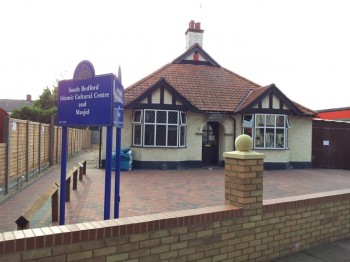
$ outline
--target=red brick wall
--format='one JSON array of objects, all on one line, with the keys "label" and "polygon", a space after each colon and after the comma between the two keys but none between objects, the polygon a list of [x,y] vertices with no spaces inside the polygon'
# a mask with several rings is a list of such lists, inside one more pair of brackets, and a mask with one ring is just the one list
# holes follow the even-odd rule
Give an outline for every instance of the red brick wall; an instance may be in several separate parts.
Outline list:
[{"label": "red brick wall", "polygon": [[134,261],[160,261],[170,259],[177,261],[187,261],[204,258],[209,258],[214,260],[255,261],[265,261],[317,245],[344,238],[349,237],[350,199],[350,192],[341,195],[320,197],[311,200],[307,199],[292,201],[271,203],[263,206],[263,214],[257,215],[243,216],[243,209],[228,205],[209,208],[189,210],[110,220],[55,227],[0,233],[0,261],[24,261],[28,259],[35,261],[72,261],[80,259],[94,259],[98,261],[123,261],[129,259],[137,259]]},{"label": "red brick wall", "polygon": [[243,160],[233,161],[226,161],[225,172],[226,202],[235,202],[242,206],[236,207],[231,204],[220,206],[116,219],[63,226],[59,226],[0,233],[0,261],[75,261],[79,260],[90,261],[124,261],[128,260],[141,262],[152,261],[192,261],[196,260],[211,261],[266,261],[314,246],[344,238],[350,237],[350,190],[309,195],[262,201],[260,194],[262,190],[262,160],[248,161]]}]

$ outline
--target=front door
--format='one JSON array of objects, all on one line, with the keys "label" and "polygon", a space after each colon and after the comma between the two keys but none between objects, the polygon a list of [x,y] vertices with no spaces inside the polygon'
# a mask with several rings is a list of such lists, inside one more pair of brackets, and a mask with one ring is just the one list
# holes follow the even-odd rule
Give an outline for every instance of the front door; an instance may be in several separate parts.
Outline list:
[{"label": "front door", "polygon": [[202,133],[203,131],[202,140],[202,163],[204,166],[213,165],[217,165],[219,164],[218,160],[219,142],[219,123],[215,122],[207,122],[207,123],[203,128]]}]

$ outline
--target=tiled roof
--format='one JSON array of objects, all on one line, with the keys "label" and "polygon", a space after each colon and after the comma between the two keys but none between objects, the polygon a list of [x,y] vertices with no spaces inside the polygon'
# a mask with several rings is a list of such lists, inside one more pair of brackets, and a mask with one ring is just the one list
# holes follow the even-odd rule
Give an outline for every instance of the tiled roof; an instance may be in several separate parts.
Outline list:
[{"label": "tiled roof", "polygon": [[301,112],[301,114],[306,115],[314,116],[318,113],[301,105],[295,102],[288,99],[275,85],[276,84],[272,84],[270,85],[253,90],[250,92],[242,103],[236,110],[236,112],[242,111],[248,107],[254,102],[268,92],[274,89],[281,93],[282,95],[280,96],[285,97],[286,101],[290,101],[291,105]]},{"label": "tiled roof", "polygon": [[[242,112],[246,109],[252,106],[268,92],[277,92],[281,97],[291,108],[297,115],[315,116],[316,112],[290,100],[273,84],[263,87],[237,74],[222,67],[212,58],[196,43],[183,54],[170,63],[125,89],[125,107],[132,107],[134,103],[138,103],[137,99],[144,98],[143,95],[148,95],[147,91],[149,90],[162,80],[167,82],[175,91],[188,101],[190,108],[195,110],[207,112]],[[199,53],[203,60],[194,61],[190,56],[195,53]]]},{"label": "tiled roof", "polygon": [[21,107],[28,106],[32,106],[34,102],[32,101],[23,100],[9,99],[0,99],[0,108],[1,108],[8,112],[12,112],[16,109],[23,108]]},{"label": "tiled roof", "polygon": [[292,101],[298,108],[303,114],[311,116],[316,116],[317,114],[317,112],[308,108],[304,106],[299,104],[299,103]]},{"label": "tiled roof", "polygon": [[249,94],[247,94],[247,95],[240,105],[236,108],[236,111],[240,111],[246,108],[247,107],[258,98],[265,92],[269,89],[270,86],[265,86],[267,87],[262,87],[257,89],[251,90]]},{"label": "tiled roof", "polygon": [[259,85],[224,68],[212,66],[187,64],[168,64],[129,87],[125,91],[125,106],[129,104],[145,92],[162,78],[163,78],[179,93],[184,97],[196,108],[200,111],[221,112],[234,112],[251,90],[260,89]]}]

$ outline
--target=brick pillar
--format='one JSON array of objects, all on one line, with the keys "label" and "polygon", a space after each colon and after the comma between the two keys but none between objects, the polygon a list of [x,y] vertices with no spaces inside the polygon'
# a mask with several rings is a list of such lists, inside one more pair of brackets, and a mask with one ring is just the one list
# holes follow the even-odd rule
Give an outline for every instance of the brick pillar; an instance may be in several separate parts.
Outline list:
[{"label": "brick pillar", "polygon": [[226,204],[229,204],[241,207],[245,210],[261,210],[258,212],[248,212],[254,214],[261,213],[263,196],[263,164],[264,154],[258,153],[251,151],[252,145],[252,138],[247,135],[239,135],[235,141],[236,147],[238,151],[226,152],[223,154],[225,159],[225,198]]}]

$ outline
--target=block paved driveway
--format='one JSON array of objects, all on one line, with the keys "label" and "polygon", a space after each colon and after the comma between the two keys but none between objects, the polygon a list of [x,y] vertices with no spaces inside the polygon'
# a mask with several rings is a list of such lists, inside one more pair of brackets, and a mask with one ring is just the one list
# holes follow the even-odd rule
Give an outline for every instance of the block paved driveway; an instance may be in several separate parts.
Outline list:
[{"label": "block paved driveway", "polygon": [[[201,169],[175,170],[135,170],[128,172],[121,172],[121,190],[120,217],[143,215],[162,212],[220,205],[224,203],[224,168],[203,168]],[[350,189],[350,170],[332,170],[307,169],[303,170],[264,171],[264,199],[268,199],[345,189]],[[90,164],[87,170],[87,174],[82,181],[78,181],[78,190],[71,192],[71,201],[66,204],[66,224],[88,221],[103,220],[104,206],[104,170],[98,169]],[[45,174],[19,191],[4,199],[0,199],[0,232],[15,230],[15,221],[40,195],[50,184],[59,179],[60,173],[60,166],[56,165]],[[51,226],[51,204],[49,200],[31,221],[31,227]],[[96,151],[86,151],[70,160],[68,167],[76,163],[81,159],[86,159],[90,162],[96,162]],[[113,218],[114,194],[114,172],[112,178],[111,218]]]}]

